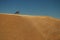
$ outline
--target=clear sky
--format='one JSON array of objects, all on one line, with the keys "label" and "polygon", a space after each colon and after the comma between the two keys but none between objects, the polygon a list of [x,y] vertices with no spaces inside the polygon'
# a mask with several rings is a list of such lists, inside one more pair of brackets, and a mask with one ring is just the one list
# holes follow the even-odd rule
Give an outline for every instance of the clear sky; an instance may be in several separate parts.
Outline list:
[{"label": "clear sky", "polygon": [[0,13],[14,13],[18,10],[19,10],[21,14],[25,14],[34,15],[42,15],[45,16],[43,15],[48,16],[52,16],[58,18],[60,18],[60,0],[0,0]]}]

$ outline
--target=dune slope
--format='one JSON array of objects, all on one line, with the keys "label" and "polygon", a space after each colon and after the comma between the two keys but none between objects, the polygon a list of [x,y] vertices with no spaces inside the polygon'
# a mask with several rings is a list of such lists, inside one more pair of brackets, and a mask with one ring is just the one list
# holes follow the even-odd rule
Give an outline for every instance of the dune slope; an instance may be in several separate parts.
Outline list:
[{"label": "dune slope", "polygon": [[60,20],[50,17],[46,16],[27,16],[21,15],[23,16],[19,15],[12,15],[4,14],[0,14],[0,40],[60,40]]}]

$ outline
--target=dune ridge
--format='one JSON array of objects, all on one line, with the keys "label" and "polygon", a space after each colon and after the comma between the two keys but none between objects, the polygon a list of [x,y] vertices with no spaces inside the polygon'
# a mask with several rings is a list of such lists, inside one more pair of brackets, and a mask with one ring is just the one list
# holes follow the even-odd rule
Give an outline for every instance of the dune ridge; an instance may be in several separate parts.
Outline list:
[{"label": "dune ridge", "polygon": [[14,14],[0,14],[0,40],[60,40],[60,19],[53,18],[48,16],[38,16],[24,15],[20,15],[16,14],[18,15]]}]

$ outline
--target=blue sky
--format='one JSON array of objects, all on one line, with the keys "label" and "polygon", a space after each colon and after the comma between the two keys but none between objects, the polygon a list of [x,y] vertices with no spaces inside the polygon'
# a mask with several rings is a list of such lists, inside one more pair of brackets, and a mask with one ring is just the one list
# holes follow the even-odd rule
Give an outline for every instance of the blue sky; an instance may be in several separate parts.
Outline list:
[{"label": "blue sky", "polygon": [[60,18],[60,0],[0,0],[0,13],[13,13],[13,14],[18,10],[19,10],[21,14],[25,14],[34,15],[39,15],[48,16],[52,16],[58,18]]}]

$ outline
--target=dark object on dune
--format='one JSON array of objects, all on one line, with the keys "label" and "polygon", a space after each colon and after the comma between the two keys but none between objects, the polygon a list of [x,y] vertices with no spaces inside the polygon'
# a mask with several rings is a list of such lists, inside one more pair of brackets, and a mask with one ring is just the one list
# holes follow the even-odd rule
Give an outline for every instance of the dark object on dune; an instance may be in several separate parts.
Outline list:
[{"label": "dark object on dune", "polygon": [[19,11],[16,11],[15,14],[19,14]]}]

